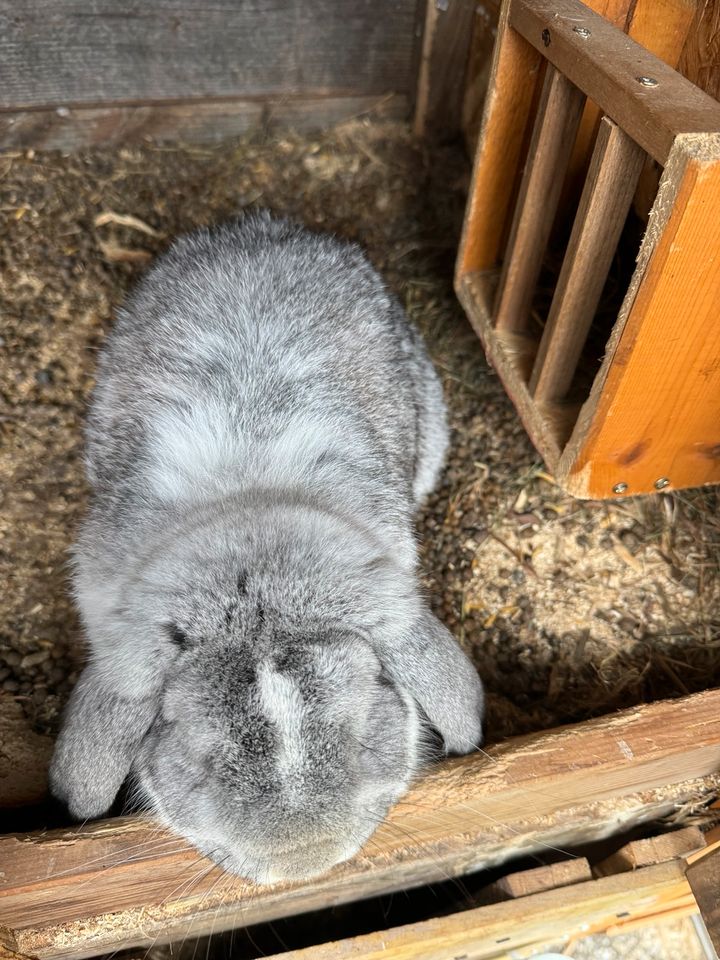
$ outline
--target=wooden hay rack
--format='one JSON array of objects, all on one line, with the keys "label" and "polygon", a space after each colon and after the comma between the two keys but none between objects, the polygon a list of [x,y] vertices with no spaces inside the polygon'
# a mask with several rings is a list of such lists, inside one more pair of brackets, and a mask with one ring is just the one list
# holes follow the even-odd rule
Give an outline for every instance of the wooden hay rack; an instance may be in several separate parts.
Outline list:
[{"label": "wooden hay rack", "polygon": [[[720,105],[613,25],[577,0],[509,0],[503,7],[456,275],[457,293],[536,446],[562,487],[578,497],[603,498],[720,482]],[[593,383],[579,399],[572,385],[643,167],[648,156],[664,168],[633,272]],[[597,137],[544,328],[533,329],[531,307],[583,111],[590,101],[599,108]]]}]

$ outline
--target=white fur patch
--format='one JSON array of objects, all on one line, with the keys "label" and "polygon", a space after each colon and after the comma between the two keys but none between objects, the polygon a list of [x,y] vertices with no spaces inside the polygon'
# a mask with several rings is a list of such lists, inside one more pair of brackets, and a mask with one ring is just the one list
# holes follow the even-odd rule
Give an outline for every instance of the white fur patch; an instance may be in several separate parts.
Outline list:
[{"label": "white fur patch", "polygon": [[190,409],[168,407],[154,421],[154,434],[149,452],[149,478],[153,491],[165,501],[200,499],[205,494],[225,494],[258,482],[264,485],[300,483],[306,478],[309,465],[324,451],[360,450],[362,441],[349,430],[321,415],[306,414],[292,416],[281,431],[263,440],[253,436],[252,424],[238,423],[234,410],[210,398]]},{"label": "white fur patch", "polygon": [[198,492],[198,485],[206,485],[209,481],[213,485],[238,463],[246,453],[244,440],[232,423],[230,409],[209,399],[191,409],[167,408],[155,421],[155,434],[150,451],[151,464],[150,479],[153,489],[161,498],[169,500],[183,499]]},{"label": "white fur patch", "polygon": [[302,724],[304,709],[304,701],[296,683],[291,677],[276,671],[266,664],[261,666],[258,675],[258,683],[263,713],[275,727],[279,743],[278,772],[282,775],[287,775],[302,769],[306,761],[306,753],[302,738]]}]

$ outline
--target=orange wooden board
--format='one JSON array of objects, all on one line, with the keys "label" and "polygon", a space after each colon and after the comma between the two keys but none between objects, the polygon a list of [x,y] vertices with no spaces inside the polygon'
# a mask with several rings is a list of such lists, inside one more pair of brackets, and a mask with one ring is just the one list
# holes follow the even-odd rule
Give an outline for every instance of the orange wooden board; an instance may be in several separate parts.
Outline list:
[{"label": "orange wooden board", "polygon": [[597,498],[610,496],[617,484],[626,484],[626,494],[653,492],[667,479],[666,487],[683,487],[720,482],[720,134],[682,137],[689,152],[668,220],[653,250],[612,355],[606,361],[606,375],[589,430],[571,464],[561,461],[558,472],[564,486],[573,494]]}]

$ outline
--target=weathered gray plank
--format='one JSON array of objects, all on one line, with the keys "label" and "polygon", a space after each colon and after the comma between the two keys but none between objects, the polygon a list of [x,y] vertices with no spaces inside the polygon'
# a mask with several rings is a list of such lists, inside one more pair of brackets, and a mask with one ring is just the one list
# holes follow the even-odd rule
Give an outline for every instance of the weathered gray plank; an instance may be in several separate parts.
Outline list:
[{"label": "weathered gray plank", "polygon": [[414,81],[412,69],[416,0],[214,0],[153,0],[150,4],[127,0],[0,0],[0,108],[152,102],[199,98],[379,94],[394,91],[409,93]]},{"label": "weathered gray plank", "polygon": [[90,146],[121,144],[143,141],[182,140],[186,142],[213,142],[238,136],[257,128],[280,128],[304,131],[325,127],[354,117],[366,115],[383,119],[406,119],[409,113],[408,96],[398,94],[385,97],[370,96],[307,98],[294,98],[290,100],[231,100],[136,106],[113,106],[0,113],[0,149],[49,149],[72,150]]},{"label": "weathered gray plank", "polygon": [[419,136],[427,136],[437,139],[452,138],[460,132],[465,75],[470,51],[475,18],[476,0],[425,0],[426,11],[422,52],[418,80],[415,131]]}]

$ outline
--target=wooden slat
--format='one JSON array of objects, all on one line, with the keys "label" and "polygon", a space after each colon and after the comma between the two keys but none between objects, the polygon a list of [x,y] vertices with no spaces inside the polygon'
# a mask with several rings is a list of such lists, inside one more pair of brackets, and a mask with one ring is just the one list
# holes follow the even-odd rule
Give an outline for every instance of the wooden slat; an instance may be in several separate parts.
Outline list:
[{"label": "wooden slat", "polygon": [[488,361],[500,378],[507,393],[511,397],[525,429],[550,470],[555,471],[561,458],[563,446],[571,434],[578,418],[579,405],[559,404],[551,413],[535,404],[529,392],[529,381],[539,341],[531,337],[496,330],[493,321],[493,309],[497,284],[497,271],[470,273],[461,276],[456,287],[458,296],[475,331],[481,340]]},{"label": "wooden slat", "polygon": [[187,142],[214,142],[242,135],[251,130],[280,128],[304,131],[328,126],[355,117],[367,115],[381,119],[407,119],[409,112],[408,98],[403,95],[391,95],[384,97],[335,97],[255,100],[235,99],[138,106],[110,106],[61,110],[32,110],[20,112],[0,112],[0,146],[5,149],[27,148],[72,150],[95,145],[121,145],[141,141],[181,140]]},{"label": "wooden slat", "polygon": [[644,152],[615,124],[606,118],[602,121],[591,164],[536,359],[529,389],[536,402],[542,403],[563,401],[568,392],[609,271],[645,158]]},{"label": "wooden slat", "polygon": [[720,481],[720,326],[717,322],[720,284],[720,135],[681,135],[667,164],[638,259],[638,265],[606,352],[606,357],[556,472],[565,489],[580,497],[608,497],[619,482],[627,494],[652,492],[658,480],[669,480],[665,486],[685,487]]},{"label": "wooden slat", "polygon": [[676,862],[645,868],[633,874],[622,874],[451,915],[336,942],[282,953],[269,960],[420,960],[457,960],[468,957],[478,960],[526,955],[523,949],[585,937],[614,927],[620,933],[624,922],[648,921],[671,911],[693,908],[694,900],[681,863]]},{"label": "wooden slat", "polygon": [[475,0],[448,0],[444,4],[433,0],[425,0],[425,20],[422,52],[419,69],[417,99],[414,126],[416,135],[433,139],[451,139],[460,132],[466,66],[469,59],[475,14]]},{"label": "wooden slat", "polygon": [[598,876],[609,876],[673,860],[684,860],[688,854],[703,850],[705,843],[702,831],[696,826],[690,826],[654,837],[635,840],[627,844],[594,867],[594,873]]},{"label": "wooden slat", "polygon": [[441,880],[542,849],[597,839],[669,813],[685,802],[703,800],[720,782],[719,690],[680,700],[649,705],[601,719],[500,744],[484,753],[449,761],[431,771],[397,806],[360,855],[313,882],[260,888],[220,874],[183,842],[136,818],[88,824],[78,829],[0,838],[0,924],[13,930],[20,951],[44,958],[83,958],[125,947],[146,945],[262,921]]},{"label": "wooden slat", "polygon": [[[720,130],[720,105],[706,94],[577,0],[511,0],[511,24],[559,70],[593,99],[601,109],[634,139],[649,154],[661,164],[666,163],[677,134],[687,132],[706,132]],[[638,77],[648,77],[656,81],[655,86],[646,86],[639,82]],[[589,30],[589,37],[583,37],[577,30]]]},{"label": "wooden slat", "polygon": [[525,897],[544,891],[572,885],[593,879],[589,862],[583,856],[575,858],[507,874],[491,885],[491,892],[498,895],[497,899]]},{"label": "wooden slat", "polygon": [[[586,102],[568,167],[567,174],[560,200],[560,211],[572,210],[577,206],[592,153],[600,122],[603,113],[589,97]],[[633,3],[647,2],[647,0],[597,0],[586,5],[621,30],[626,33]]]},{"label": "wooden slat", "polygon": [[[676,69],[699,0],[619,0],[607,0],[602,6],[598,3],[586,4],[671,67]],[[602,115],[602,111],[588,98],[569,166],[566,188],[561,196],[560,207],[565,210],[569,205],[575,206],[578,201]],[[648,174],[647,190],[651,185],[650,172]],[[641,173],[641,183],[645,175]],[[657,190],[657,179],[654,185]]]},{"label": "wooden slat", "polygon": [[484,111],[457,265],[457,284],[469,272],[492,270],[498,262],[505,234],[516,177],[522,160],[522,149],[529,120],[542,59],[539,53],[508,25],[509,7],[506,3],[500,13],[497,39],[494,50],[489,92]]},{"label": "wooden slat", "polygon": [[117,0],[94,0],[91,4],[57,0],[0,0],[0,109],[80,105],[137,104],[203,98],[244,97],[382,95],[392,91],[409,94],[414,83],[413,62],[415,32],[416,0],[306,0],[302,4],[239,2],[235,0],[155,0],[149,5],[126,4],[119,10]]},{"label": "wooden slat", "polygon": [[548,66],[511,232],[502,269],[496,314],[496,329],[521,333],[527,331],[530,308],[560,194],[564,173],[570,156],[585,100],[583,93],[553,67]]},{"label": "wooden slat", "polygon": [[716,850],[687,867],[687,879],[698,905],[705,925],[715,950],[720,952],[720,850]]}]

